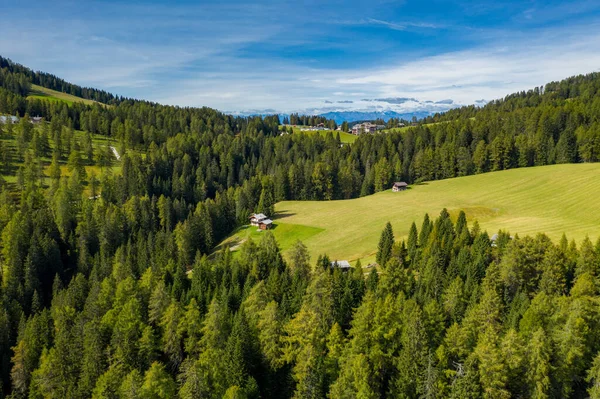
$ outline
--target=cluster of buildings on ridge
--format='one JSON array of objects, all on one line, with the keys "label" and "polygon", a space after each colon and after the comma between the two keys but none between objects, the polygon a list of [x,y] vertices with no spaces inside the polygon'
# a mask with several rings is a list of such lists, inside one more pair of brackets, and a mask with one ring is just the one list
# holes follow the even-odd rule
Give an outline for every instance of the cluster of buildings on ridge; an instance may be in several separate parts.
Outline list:
[{"label": "cluster of buildings on ridge", "polygon": [[[13,116],[11,115],[7,116],[3,115],[1,116],[0,117],[0,123],[5,124],[12,123],[10,124],[15,124],[19,123],[20,119],[18,116]],[[42,122],[43,118],[38,116],[34,117],[30,117],[30,122],[34,124],[38,124]]]},{"label": "cluster of buildings on ridge", "polygon": [[[376,124],[369,122],[364,122],[362,123],[358,123],[352,126],[350,133],[354,135],[368,134],[372,134],[377,132],[388,128],[385,124]],[[320,123],[315,126],[301,126],[300,130],[301,132],[316,131],[327,131],[332,130],[324,123]],[[396,127],[400,128],[407,126],[403,123],[399,123]],[[342,131],[341,124],[334,130],[338,131]],[[415,126],[418,124],[414,122],[409,125],[411,126]],[[283,125],[285,126],[298,127],[297,125]]]},{"label": "cluster of buildings on ridge", "polygon": [[[378,125],[368,122],[360,123],[353,126],[351,132],[352,134],[357,135],[368,133],[374,133],[381,130],[386,129],[386,125]],[[301,132],[314,131],[325,131],[332,130],[323,123],[319,123],[318,125],[314,126],[305,126],[300,129]],[[336,131],[342,131],[341,125],[337,127]],[[291,126],[296,127],[295,124]]]},{"label": "cluster of buildings on ridge", "polygon": [[368,122],[364,122],[366,123],[361,123],[357,124],[352,127],[352,134],[356,135],[367,134],[375,133],[380,130],[386,129],[386,125],[379,125]]}]

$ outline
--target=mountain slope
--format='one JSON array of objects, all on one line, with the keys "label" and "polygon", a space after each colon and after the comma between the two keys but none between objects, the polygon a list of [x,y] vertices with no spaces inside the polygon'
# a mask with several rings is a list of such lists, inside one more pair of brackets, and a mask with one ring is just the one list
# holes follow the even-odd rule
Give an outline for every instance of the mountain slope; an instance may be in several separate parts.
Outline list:
[{"label": "mountain slope", "polygon": [[38,85],[32,84],[31,89],[26,99],[35,99],[64,102],[70,104],[75,102],[79,102],[90,105],[97,103],[96,101],[83,98],[72,95],[47,88]]},{"label": "mountain slope", "polygon": [[61,78],[46,72],[35,71],[27,67],[0,56],[0,70],[4,70],[20,79],[23,78],[33,85],[35,85],[58,92],[67,94],[80,98],[110,104],[117,103],[125,99],[120,97],[99,89],[84,87],[68,82]]},{"label": "mountain slope", "polygon": [[387,221],[392,222],[397,239],[407,236],[411,223],[421,221],[425,213],[435,216],[445,207],[455,217],[461,209],[466,212],[469,222],[478,220],[481,226],[492,234],[500,229],[509,230],[511,234],[530,235],[545,233],[557,241],[564,232],[570,238],[579,241],[588,235],[594,240],[599,237],[600,213],[600,203],[589,199],[600,198],[600,164],[574,164],[515,169],[431,182],[413,186],[405,192],[394,193],[390,190],[362,198],[339,201],[286,201],[276,204],[276,210],[280,216],[274,222],[287,226],[280,232],[276,227],[273,231],[280,242],[289,242],[285,236],[295,230],[289,226],[297,224],[299,229],[304,232],[311,228],[309,237],[304,233],[304,241],[314,259],[325,252],[333,259],[365,260],[372,261],[376,250],[379,234]]},{"label": "mountain slope", "polygon": [[338,125],[345,121],[350,122],[373,120],[381,119],[387,122],[391,118],[410,120],[414,117],[421,119],[426,117],[432,115],[432,112],[425,111],[421,111],[405,113],[400,113],[393,111],[374,111],[370,112],[364,111],[334,111],[318,114],[329,119],[333,119]]}]

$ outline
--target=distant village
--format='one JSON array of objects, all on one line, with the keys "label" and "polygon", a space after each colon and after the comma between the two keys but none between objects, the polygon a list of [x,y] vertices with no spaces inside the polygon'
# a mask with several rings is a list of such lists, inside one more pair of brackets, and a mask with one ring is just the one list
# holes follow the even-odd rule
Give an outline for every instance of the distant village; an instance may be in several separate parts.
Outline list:
[{"label": "distant village", "polygon": [[[382,130],[389,129],[389,126],[382,124],[377,124],[370,122],[365,122],[361,123],[354,124],[348,132],[354,135],[368,134],[372,134]],[[332,129],[324,123],[320,123],[314,126],[291,125],[285,124],[282,126],[294,128],[299,127],[301,132],[328,131]],[[406,127],[405,123],[400,122],[400,123],[395,124],[395,127]],[[342,125],[340,125],[334,130],[340,132],[344,131]]]},{"label": "distant village", "polygon": [[379,125],[368,122],[364,122],[366,123],[355,124],[352,128],[352,134],[357,135],[375,133],[380,130],[383,130],[387,128],[386,125]]}]

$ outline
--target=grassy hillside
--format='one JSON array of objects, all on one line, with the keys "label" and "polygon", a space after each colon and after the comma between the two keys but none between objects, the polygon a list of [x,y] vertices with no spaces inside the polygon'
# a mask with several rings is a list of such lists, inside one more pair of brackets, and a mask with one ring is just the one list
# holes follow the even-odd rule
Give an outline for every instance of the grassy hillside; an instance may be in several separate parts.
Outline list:
[{"label": "grassy hillside", "polygon": [[579,241],[587,235],[594,240],[600,235],[600,199],[600,164],[568,164],[541,167],[517,169],[425,183],[413,186],[407,191],[394,193],[390,190],[367,197],[352,200],[323,202],[307,201],[288,201],[277,204],[276,210],[280,216],[275,221],[284,227],[281,232],[274,230],[284,250],[288,248],[287,234],[296,234],[291,225],[298,224],[298,229],[305,231],[309,227],[315,228],[311,235],[301,240],[308,246],[314,259],[320,254],[327,253],[333,259],[355,260],[360,258],[368,262],[373,260],[380,234],[386,222],[391,221],[397,239],[406,237],[411,224],[414,220],[419,228],[425,213],[436,216],[445,206],[455,218],[460,210],[465,210],[470,223],[476,219],[491,234],[501,229],[509,230],[511,234],[530,235],[543,232],[558,240],[565,231],[569,238]]},{"label": "grassy hillside", "polygon": [[[388,129],[385,129],[380,132],[387,133],[397,133],[404,132],[408,130],[414,126],[408,125],[407,126]],[[432,127],[436,125],[448,123],[448,121],[444,121],[440,122],[426,123],[422,125],[424,126],[429,127]],[[475,120],[475,118],[474,118],[470,118],[468,119]]]},{"label": "grassy hillside", "polygon": [[340,134],[340,139],[342,143],[350,144],[357,140],[357,136],[353,135],[353,134],[340,131],[325,130],[321,131],[301,131],[302,127],[293,127],[294,134],[305,134],[309,135],[316,134],[320,134],[321,136],[325,136],[331,132],[335,138],[338,133]]},{"label": "grassy hillside", "polygon": [[95,101],[82,98],[43,87],[33,84],[32,83],[30,92],[27,98],[30,99],[39,99],[53,101],[58,101],[65,102],[69,104],[76,102],[82,102],[86,104],[94,104]]},{"label": "grassy hillside", "polygon": [[411,128],[413,126],[408,125],[408,126],[394,128],[386,129],[379,131],[382,133],[395,133],[404,132]]},{"label": "grassy hillside", "polygon": [[[272,231],[279,245],[283,248],[289,248],[298,240],[303,242],[307,240],[311,237],[323,231],[323,228],[278,222],[276,227]],[[258,242],[264,234],[264,232],[253,226],[246,225],[238,229],[226,240],[221,243],[215,250],[215,252],[220,251],[224,245],[229,246],[232,251],[236,252],[243,243],[249,238]]]}]

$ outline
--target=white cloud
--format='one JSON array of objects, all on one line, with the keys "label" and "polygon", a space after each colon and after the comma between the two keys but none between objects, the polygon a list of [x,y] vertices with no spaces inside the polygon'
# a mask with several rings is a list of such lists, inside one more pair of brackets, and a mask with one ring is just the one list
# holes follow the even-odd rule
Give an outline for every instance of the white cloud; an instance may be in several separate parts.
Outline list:
[{"label": "white cloud", "polygon": [[[115,8],[113,20],[94,20],[93,9],[90,19],[41,17],[32,24],[30,12],[23,10],[12,18],[0,15],[0,53],[33,68],[51,72],[81,85],[94,86],[120,94],[182,106],[209,106],[228,111],[272,109],[282,112],[333,109],[326,101],[334,102],[336,110],[363,109],[388,109],[402,112],[423,109],[441,109],[445,104],[424,105],[425,101],[454,100],[456,104],[471,104],[481,99],[491,100],[519,90],[524,90],[576,74],[597,71],[600,65],[600,31],[597,24],[583,23],[579,26],[564,26],[524,32],[492,30],[466,31],[464,36],[477,37],[483,43],[466,50],[415,58],[387,53],[378,59],[380,66],[366,68],[352,60],[341,63],[299,63],[273,52],[263,51],[260,58],[253,53],[252,46],[274,45],[307,51],[317,44],[321,50],[330,44],[315,39],[322,29],[334,29],[324,24],[300,28],[303,22],[312,21],[313,14],[298,17],[299,22],[282,20],[279,6],[271,5],[200,6],[185,10],[167,6]],[[351,23],[380,25],[396,30],[433,29],[443,26],[424,22],[414,23],[371,18]],[[361,99],[389,98],[412,97],[418,101],[392,105],[388,102],[366,102]],[[530,14],[533,19],[544,17],[532,8]],[[335,49],[344,48],[335,38],[331,46]],[[159,40],[164,31],[172,34]],[[336,14],[331,10],[328,19]],[[288,24],[296,24],[286,30]]]},{"label": "white cloud", "polygon": [[353,73],[337,78],[336,82],[341,86],[350,87],[373,87],[390,97],[407,95],[436,100],[450,98],[463,103],[472,103],[481,98],[494,99],[518,90],[524,90],[572,75],[597,71],[600,66],[600,34],[589,36],[570,37],[559,42],[546,43],[543,38],[539,38],[536,43],[515,44],[509,47],[485,48],[450,53],[411,61],[395,66]]},{"label": "white cloud", "polygon": [[372,18],[368,18],[365,23],[380,25],[387,27],[393,30],[404,31],[410,28],[437,29],[441,27],[437,25],[429,23],[419,22],[393,22]]},{"label": "white cloud", "polygon": [[[366,109],[375,105],[360,100],[367,98],[412,97],[419,99],[417,103],[390,104],[382,101],[376,104],[377,108],[406,112],[422,109],[425,100],[437,101],[451,99],[457,104],[473,104],[482,99],[492,100],[517,91],[525,90],[577,74],[597,71],[600,67],[600,34],[585,35],[573,31],[568,36],[554,31],[540,34],[535,40],[492,43],[485,47],[411,60],[403,60],[378,68],[363,70],[334,70],[291,66],[284,68],[263,69],[254,73],[251,81],[244,79],[246,73],[240,70],[231,75],[216,76],[210,81],[199,78],[188,80],[163,101],[193,105],[208,104],[223,110],[238,110],[274,108],[282,112],[306,110],[332,109],[324,101],[352,100],[353,104],[341,104],[336,109]],[[222,90],[236,93],[235,97],[220,98],[215,94]],[[430,106],[435,111],[448,107],[444,104]],[[181,91],[186,92],[185,98],[180,96]]]}]

